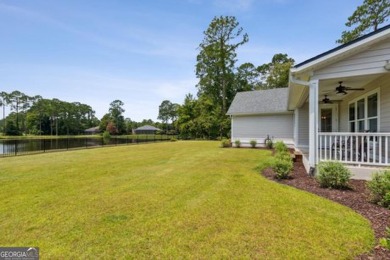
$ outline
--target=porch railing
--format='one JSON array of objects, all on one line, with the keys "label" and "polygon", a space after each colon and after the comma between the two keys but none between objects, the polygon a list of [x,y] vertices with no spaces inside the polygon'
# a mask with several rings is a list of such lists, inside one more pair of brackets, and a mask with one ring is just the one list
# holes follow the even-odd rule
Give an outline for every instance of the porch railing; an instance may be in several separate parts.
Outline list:
[{"label": "porch railing", "polygon": [[381,166],[389,166],[390,159],[389,158],[389,149],[390,133],[353,133],[331,132],[333,133],[325,132],[327,133],[322,132],[318,134],[318,144],[317,161],[335,160],[350,164],[364,165]]}]

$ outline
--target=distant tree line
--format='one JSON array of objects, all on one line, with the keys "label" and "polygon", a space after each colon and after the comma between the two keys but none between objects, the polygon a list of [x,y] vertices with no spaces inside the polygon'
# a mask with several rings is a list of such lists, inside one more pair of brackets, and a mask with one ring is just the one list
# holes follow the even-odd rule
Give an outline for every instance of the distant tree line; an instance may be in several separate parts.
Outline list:
[{"label": "distant tree line", "polygon": [[[82,133],[85,129],[95,125],[100,121],[95,117],[95,113],[89,105],[84,104],[77,102],[68,102],[57,99],[45,99],[40,96],[29,96],[17,90],[9,93],[3,92],[0,93],[0,105],[3,109],[3,117],[1,126],[2,130],[5,135],[21,135],[25,134],[44,135],[53,135],[78,134]],[[8,106],[11,112],[5,118],[5,108]]]}]

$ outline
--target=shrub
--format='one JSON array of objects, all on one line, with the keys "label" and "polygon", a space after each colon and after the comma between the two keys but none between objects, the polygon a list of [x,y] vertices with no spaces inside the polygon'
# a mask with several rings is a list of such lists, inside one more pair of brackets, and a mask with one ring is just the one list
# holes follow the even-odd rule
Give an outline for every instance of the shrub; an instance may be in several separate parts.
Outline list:
[{"label": "shrub", "polygon": [[320,162],[318,166],[318,171],[319,169],[318,175],[317,173],[316,178],[319,183],[321,187],[341,189],[347,187],[348,182],[352,175],[350,171],[343,164],[339,162]]},{"label": "shrub", "polygon": [[276,152],[280,153],[283,152],[287,152],[288,150],[288,149],[286,145],[283,141],[279,141],[274,144],[274,149],[275,147]]},{"label": "shrub", "polygon": [[265,141],[265,145],[268,149],[272,149],[273,147],[273,141],[271,139],[267,138]]},{"label": "shrub", "polygon": [[290,176],[289,175],[293,168],[293,164],[291,159],[289,157],[287,161],[287,159],[277,159],[274,164],[272,168],[276,174],[276,178],[279,179],[286,179]]},{"label": "shrub", "polygon": [[275,156],[277,159],[286,160],[291,160],[291,156],[289,152],[287,151],[283,151],[281,152],[276,152]]},{"label": "shrub", "polygon": [[255,140],[251,140],[250,143],[251,147],[254,148],[256,147],[257,143],[257,141]]},{"label": "shrub", "polygon": [[384,247],[388,249],[390,249],[390,227],[386,227],[386,231],[387,235],[385,238],[381,238],[380,240],[380,244]]},{"label": "shrub", "polygon": [[222,138],[221,142],[221,146],[222,148],[231,147],[231,144],[230,139],[224,138]]},{"label": "shrub", "polygon": [[104,144],[108,144],[109,143],[111,138],[111,133],[110,135],[109,131],[104,131],[103,136],[103,140]]},{"label": "shrub", "polygon": [[240,140],[235,140],[235,146],[239,148],[241,145],[241,144]]},{"label": "shrub", "polygon": [[177,140],[177,138],[175,137],[173,137],[169,140],[172,142],[176,142]]},{"label": "shrub", "polygon": [[384,171],[379,171],[373,174],[372,179],[372,180],[367,183],[367,186],[371,192],[372,197],[372,201],[379,204],[379,205],[390,208],[390,170],[382,170]]}]

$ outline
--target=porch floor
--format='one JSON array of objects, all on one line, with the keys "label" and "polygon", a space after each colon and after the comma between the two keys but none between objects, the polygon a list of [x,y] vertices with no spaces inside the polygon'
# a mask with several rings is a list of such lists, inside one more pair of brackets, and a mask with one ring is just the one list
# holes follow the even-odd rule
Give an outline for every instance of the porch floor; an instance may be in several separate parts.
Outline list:
[{"label": "porch floor", "polygon": [[[371,180],[371,177],[372,173],[385,168],[381,167],[374,167],[364,166],[360,166],[348,165],[347,163],[346,167],[350,170],[353,175],[351,178],[353,179],[362,180]],[[306,161],[307,165],[308,163],[309,154],[308,149],[300,148],[301,149],[296,149],[301,151],[303,155],[304,159],[304,165]],[[305,167],[308,170],[309,167],[306,167],[306,164]]]}]

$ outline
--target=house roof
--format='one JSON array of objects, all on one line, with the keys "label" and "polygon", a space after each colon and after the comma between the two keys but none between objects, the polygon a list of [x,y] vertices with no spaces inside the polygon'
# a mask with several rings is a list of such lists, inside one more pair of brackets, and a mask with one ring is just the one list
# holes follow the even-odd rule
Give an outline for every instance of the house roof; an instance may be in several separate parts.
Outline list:
[{"label": "house roof", "polygon": [[99,126],[95,126],[97,127],[92,127],[85,130],[83,131],[86,132],[100,132],[100,130]]},{"label": "house roof", "polygon": [[309,59],[298,64],[291,68],[291,72],[293,73],[305,71],[320,67],[325,66],[331,62],[345,58],[347,56],[365,49],[379,41],[383,40],[385,38],[389,38],[390,30],[390,25],[387,25],[373,32],[367,34],[347,43],[327,51]]},{"label": "house roof", "polygon": [[226,115],[240,115],[263,114],[284,113],[288,112],[287,110],[288,88],[276,88],[272,89],[253,91],[241,92],[237,93]]},{"label": "house roof", "polygon": [[146,131],[144,130],[149,131],[159,131],[160,129],[150,125],[145,125],[140,127],[139,127],[136,129],[134,130],[139,131],[139,130],[142,131]]}]

